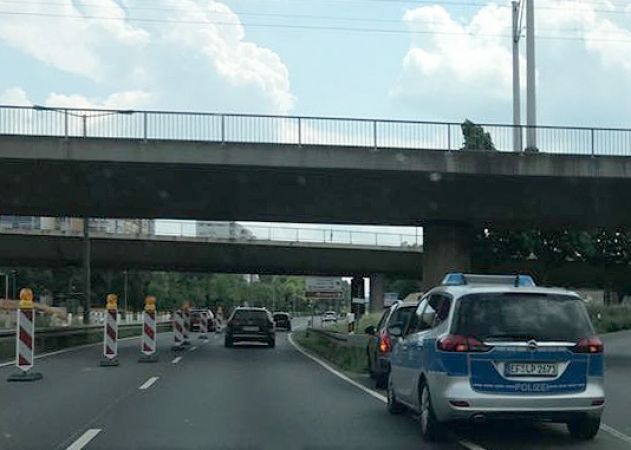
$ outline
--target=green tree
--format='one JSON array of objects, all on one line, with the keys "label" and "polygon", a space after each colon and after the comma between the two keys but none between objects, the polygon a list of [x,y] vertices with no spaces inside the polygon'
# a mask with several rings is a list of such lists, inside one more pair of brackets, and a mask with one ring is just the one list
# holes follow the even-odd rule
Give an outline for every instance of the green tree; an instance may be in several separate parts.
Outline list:
[{"label": "green tree", "polygon": [[483,127],[474,123],[467,118],[461,125],[464,142],[461,150],[492,151],[496,150],[489,132],[484,131]]}]

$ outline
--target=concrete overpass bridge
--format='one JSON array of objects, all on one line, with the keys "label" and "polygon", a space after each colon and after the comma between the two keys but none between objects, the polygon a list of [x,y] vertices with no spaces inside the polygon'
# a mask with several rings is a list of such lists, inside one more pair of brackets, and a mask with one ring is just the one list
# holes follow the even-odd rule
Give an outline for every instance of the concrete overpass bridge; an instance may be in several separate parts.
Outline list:
[{"label": "concrete overpass bridge", "polygon": [[0,107],[0,210],[5,214],[66,216],[125,217],[337,223],[356,224],[418,225],[424,226],[425,281],[430,286],[447,270],[469,270],[469,228],[476,226],[518,227],[525,226],[630,226],[631,210],[622,206],[631,203],[631,144],[631,130],[557,127],[538,127],[539,153],[514,152],[513,127],[484,124],[499,151],[460,151],[460,124],[450,123],[142,111],[119,111]]},{"label": "concrete overpass bridge", "polygon": [[[386,274],[405,277],[420,278],[422,274],[422,247],[401,241],[404,245],[377,244],[395,236],[406,239],[402,236],[383,233],[349,232],[345,243],[339,237],[335,243],[328,240],[329,230],[294,229],[299,238],[272,239],[252,237],[245,239],[227,239],[178,235],[155,235],[96,232],[90,232],[91,264],[95,267],[114,269],[169,270],[195,272],[240,273],[305,275],[369,276],[377,274]],[[78,232],[55,230],[0,229],[0,266],[60,267],[83,264],[84,252],[84,236]],[[323,230],[328,238],[322,241],[311,238]],[[300,231],[307,236],[300,239]]]}]

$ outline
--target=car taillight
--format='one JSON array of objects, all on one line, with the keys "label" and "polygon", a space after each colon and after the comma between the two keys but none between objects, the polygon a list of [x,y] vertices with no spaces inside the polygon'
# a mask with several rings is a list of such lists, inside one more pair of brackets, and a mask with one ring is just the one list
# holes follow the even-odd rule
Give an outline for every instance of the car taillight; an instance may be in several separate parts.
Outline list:
[{"label": "car taillight", "polygon": [[446,352],[485,352],[491,350],[490,346],[485,345],[476,338],[459,335],[450,334],[441,338],[437,342],[437,346],[438,350]]},{"label": "car taillight", "polygon": [[600,339],[596,335],[591,337],[582,339],[571,349],[574,353],[602,353],[604,350],[604,345]]},{"label": "car taillight", "polygon": [[379,349],[381,353],[387,353],[391,351],[392,347],[392,342],[390,336],[384,331],[380,334],[379,343]]}]

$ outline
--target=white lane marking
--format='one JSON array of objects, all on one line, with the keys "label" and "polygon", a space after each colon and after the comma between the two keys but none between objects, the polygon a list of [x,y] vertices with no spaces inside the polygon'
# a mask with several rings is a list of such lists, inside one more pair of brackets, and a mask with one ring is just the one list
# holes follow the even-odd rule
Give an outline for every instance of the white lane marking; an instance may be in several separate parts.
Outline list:
[{"label": "white lane marking", "polygon": [[[288,340],[293,347],[301,353],[314,361],[335,375],[384,403],[387,403],[387,398],[383,395],[351,379],[336,369],[326,362],[306,351],[293,341],[292,332],[288,336]],[[456,436],[455,439],[460,445],[470,450],[486,450],[485,448],[466,440],[460,438]]]},{"label": "white lane marking", "polygon": [[140,389],[138,390],[145,390],[152,386],[159,378],[160,377],[155,376],[150,378],[138,388]]},{"label": "white lane marking", "polygon": [[629,444],[631,444],[631,437],[605,424],[601,424],[600,429],[616,437]]},{"label": "white lane marking", "polygon": [[288,334],[288,339],[292,346],[301,353],[314,361],[335,375],[353,385],[368,394],[384,403],[387,403],[387,398],[383,395],[376,392],[351,379],[324,361],[302,349],[299,345],[294,342],[292,335],[292,333]]},{"label": "white lane marking", "polygon": [[179,357],[175,357],[172,361],[172,364],[176,364],[180,362],[182,358],[181,356],[177,356]]},{"label": "white lane marking", "polygon": [[101,429],[89,429],[69,446],[66,450],[80,450],[84,448],[93,438],[101,432]]},{"label": "white lane marking", "polygon": [[189,351],[191,351],[191,352],[196,350],[197,348],[197,346],[194,346],[190,347]]}]

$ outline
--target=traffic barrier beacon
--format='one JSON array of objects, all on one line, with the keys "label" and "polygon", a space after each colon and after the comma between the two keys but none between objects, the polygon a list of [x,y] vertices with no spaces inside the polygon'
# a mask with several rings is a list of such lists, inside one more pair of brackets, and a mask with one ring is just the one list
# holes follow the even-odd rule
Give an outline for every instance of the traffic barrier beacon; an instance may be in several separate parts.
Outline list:
[{"label": "traffic barrier beacon", "polygon": [[156,316],[156,298],[150,295],[145,297],[145,305],[143,315],[143,326],[141,344],[141,355],[138,361],[144,363],[150,363],[159,361],[156,352],[157,343]]},{"label": "traffic barrier beacon", "polygon": [[119,362],[117,357],[118,325],[117,294],[108,294],[106,298],[106,312],[104,326],[104,335],[103,356],[100,362],[100,366],[118,366]]},{"label": "traffic barrier beacon", "polygon": [[32,371],[34,364],[34,356],[35,334],[34,326],[35,316],[33,298],[33,294],[30,288],[22,288],[19,294],[20,299],[17,311],[16,340],[16,366],[20,371],[9,376],[7,381],[35,381],[43,378],[42,374],[37,372]]}]

